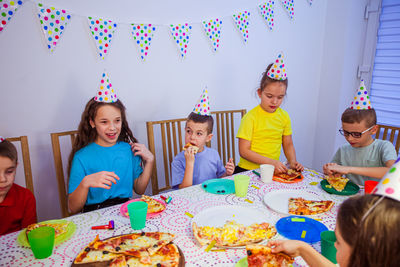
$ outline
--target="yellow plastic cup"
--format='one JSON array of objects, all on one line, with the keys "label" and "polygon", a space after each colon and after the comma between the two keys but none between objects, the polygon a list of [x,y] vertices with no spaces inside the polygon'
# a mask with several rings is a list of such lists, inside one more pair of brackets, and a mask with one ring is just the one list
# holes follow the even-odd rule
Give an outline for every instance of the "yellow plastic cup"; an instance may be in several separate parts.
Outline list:
[{"label": "yellow plastic cup", "polygon": [[55,235],[55,229],[51,227],[44,226],[36,228],[28,233],[28,240],[32,250],[33,254],[36,259],[43,259],[48,257],[52,254],[54,245]]},{"label": "yellow plastic cup", "polygon": [[234,178],[235,191],[235,195],[239,197],[245,197],[247,194],[249,184],[250,180],[250,177],[246,175],[235,175]]}]

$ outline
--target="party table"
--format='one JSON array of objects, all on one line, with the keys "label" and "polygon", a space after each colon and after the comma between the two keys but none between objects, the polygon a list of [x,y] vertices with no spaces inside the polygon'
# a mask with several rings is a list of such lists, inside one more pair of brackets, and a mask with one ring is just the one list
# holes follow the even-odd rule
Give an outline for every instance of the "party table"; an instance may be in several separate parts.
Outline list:
[{"label": "party table", "polygon": [[[187,266],[235,266],[236,262],[247,255],[245,249],[227,249],[220,251],[212,251],[206,252],[204,247],[199,246],[192,233],[192,216],[210,207],[229,205],[236,205],[253,208],[263,211],[269,218],[268,222],[274,224],[281,218],[287,216],[271,209],[264,204],[263,199],[265,194],[279,190],[294,190],[322,196],[327,200],[332,200],[335,204],[330,211],[313,217],[324,224],[330,230],[334,231],[338,207],[349,196],[344,196],[329,194],[321,188],[320,182],[324,175],[310,169],[304,169],[303,174],[304,178],[301,182],[290,184],[275,182],[264,184],[257,175],[250,171],[242,173],[251,177],[247,196],[243,198],[237,197],[233,194],[222,195],[208,193],[199,185],[194,186],[161,194],[166,197],[170,196],[172,200],[163,212],[147,221],[143,231],[148,232],[156,231],[173,233],[177,236],[174,242],[183,252]],[[70,239],[56,246],[53,253],[49,258],[41,260],[35,259],[30,248],[22,247],[17,241],[18,232],[0,236],[0,266],[70,266],[77,254],[99,234],[100,239],[135,232],[131,229],[129,219],[121,215],[120,210],[121,204],[110,207],[64,218],[76,224],[76,232]],[[115,220],[115,230],[92,230],[90,226],[108,224],[109,220]],[[301,257],[296,257],[294,266],[307,266]],[[320,252],[320,241],[311,245]],[[274,239],[286,239],[278,234]],[[154,198],[160,199],[160,195],[155,195]],[[232,180],[233,177],[226,177]]]}]

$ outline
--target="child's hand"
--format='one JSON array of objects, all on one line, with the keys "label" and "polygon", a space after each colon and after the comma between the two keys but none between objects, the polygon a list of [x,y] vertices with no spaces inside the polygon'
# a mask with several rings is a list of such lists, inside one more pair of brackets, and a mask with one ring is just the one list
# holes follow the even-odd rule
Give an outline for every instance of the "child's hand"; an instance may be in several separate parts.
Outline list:
[{"label": "child's hand", "polygon": [[191,146],[187,148],[184,153],[185,158],[186,162],[186,164],[194,164],[195,158],[195,151],[193,147]]},{"label": "child's hand", "polygon": [[85,176],[83,180],[85,186],[88,187],[94,187],[99,188],[110,189],[112,185],[112,183],[116,184],[117,180],[121,179],[113,172],[103,171],[95,173]]},{"label": "child's hand", "polygon": [[304,166],[303,166],[299,163],[297,161],[289,163],[289,165],[291,169],[296,169],[294,170],[298,171],[302,172],[304,170]]},{"label": "child's hand", "polygon": [[334,169],[334,166],[338,164],[334,163],[326,163],[328,164],[323,165],[323,170],[324,174],[329,175],[334,175],[335,173],[332,169],[333,167]]},{"label": "child's hand", "polygon": [[274,173],[279,174],[279,173],[283,173],[287,172],[287,167],[281,162],[277,160],[275,160],[273,164],[275,168]]},{"label": "child's hand", "polygon": [[300,255],[299,250],[303,243],[302,241],[292,240],[274,240],[269,242],[268,242],[267,246],[271,247],[271,251],[274,253],[283,252],[291,256],[292,257],[296,257]]},{"label": "child's hand", "polygon": [[147,148],[144,144],[136,143],[130,143],[132,151],[135,156],[141,156],[142,160],[145,162],[150,162],[154,161],[154,156]]},{"label": "child's hand", "polygon": [[350,169],[349,166],[344,166],[336,164],[332,165],[331,164],[328,168],[328,169],[333,175],[338,174],[344,175],[350,173]]},{"label": "child's hand", "polygon": [[225,166],[226,172],[227,177],[228,176],[231,176],[233,174],[235,167],[234,162],[233,164],[233,160],[231,157]]}]

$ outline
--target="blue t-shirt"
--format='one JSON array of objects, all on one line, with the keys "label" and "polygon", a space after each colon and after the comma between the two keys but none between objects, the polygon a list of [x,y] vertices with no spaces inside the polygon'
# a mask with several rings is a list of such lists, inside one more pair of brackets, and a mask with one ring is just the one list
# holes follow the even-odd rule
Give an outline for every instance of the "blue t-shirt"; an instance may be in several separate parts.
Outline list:
[{"label": "blue t-shirt", "polygon": [[[223,164],[217,151],[211,148],[205,146],[203,151],[195,154],[195,159],[193,173],[193,185],[200,184],[209,179],[217,178],[223,175],[226,171]],[[184,151],[181,151],[174,159],[171,165],[172,179],[172,186],[176,186],[182,183],[184,175],[186,163],[186,160],[184,155]]]},{"label": "blue t-shirt", "polygon": [[72,162],[69,182],[68,193],[74,192],[85,176],[102,171],[114,172],[121,180],[116,180],[116,184],[112,184],[111,189],[95,188],[90,187],[85,205],[101,203],[108,199],[117,198],[115,197],[126,198],[132,197],[133,193],[132,192],[135,178],[136,180],[143,171],[142,167],[140,166],[141,160],[141,156],[134,156],[132,152],[131,147],[127,142],[118,142],[114,145],[110,147],[103,147],[93,142],[79,150],[75,154]]}]

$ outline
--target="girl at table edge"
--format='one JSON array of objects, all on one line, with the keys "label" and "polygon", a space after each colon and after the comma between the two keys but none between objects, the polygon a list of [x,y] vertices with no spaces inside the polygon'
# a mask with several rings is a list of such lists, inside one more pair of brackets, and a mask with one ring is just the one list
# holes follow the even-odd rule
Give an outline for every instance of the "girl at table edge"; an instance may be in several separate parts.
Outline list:
[{"label": "girl at table edge", "polygon": [[259,168],[260,164],[270,164],[275,166],[275,173],[282,173],[287,171],[287,167],[283,163],[279,161],[280,153],[282,146],[290,168],[300,171],[305,169],[297,160],[294,146],[292,138],[292,132],[290,118],[287,112],[280,107],[287,91],[288,81],[283,60],[283,55],[281,52],[275,61],[268,66],[262,77],[257,93],[261,100],[260,104],[251,110],[242,118],[237,135],[239,148],[240,160],[238,165],[235,169],[235,173],[253,169]]},{"label": "girl at table edge", "polygon": [[[394,199],[375,195],[364,195],[349,198],[341,204],[337,217],[335,232],[336,238],[335,246],[337,250],[336,259],[340,267],[353,266],[367,267],[368,266],[377,266],[381,267],[398,266],[400,259],[400,254],[398,250],[400,246],[400,202]],[[301,256],[310,267],[325,266],[337,266],[330,261],[305,242],[296,240],[275,240],[268,243],[273,253],[284,252],[293,257]]]},{"label": "girl at table edge", "polygon": [[103,73],[99,90],[96,96],[87,103],[80,122],[77,135],[69,158],[68,171],[69,175],[68,200],[68,206],[71,213],[78,213],[82,208],[99,204],[95,209],[125,202],[129,198],[133,195],[132,187],[137,194],[144,194],[149,181],[154,161],[154,156],[143,144],[139,144],[129,128],[125,112],[125,107],[115,94],[107,74]]}]

